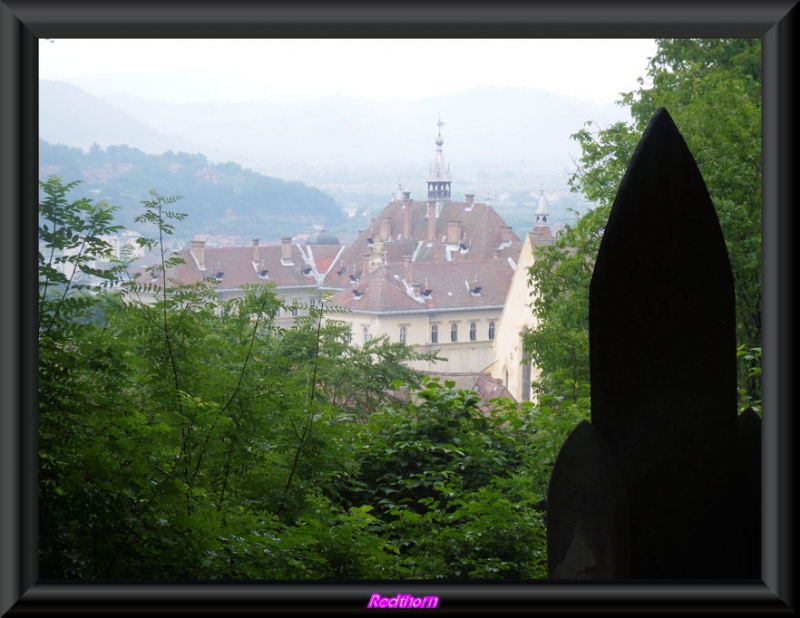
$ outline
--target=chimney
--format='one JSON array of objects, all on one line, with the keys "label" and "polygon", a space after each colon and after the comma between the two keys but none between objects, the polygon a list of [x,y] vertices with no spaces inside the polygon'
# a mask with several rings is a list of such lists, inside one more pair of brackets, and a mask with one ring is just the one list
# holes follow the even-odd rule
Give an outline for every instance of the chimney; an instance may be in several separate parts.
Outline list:
[{"label": "chimney", "polygon": [[411,204],[407,201],[404,209],[403,218],[403,238],[407,239],[411,238]]},{"label": "chimney", "polygon": [[390,240],[391,236],[391,232],[390,217],[382,217],[380,221],[380,237],[385,240]]},{"label": "chimney", "polygon": [[403,194],[403,199],[406,203],[410,203],[411,199],[410,198],[410,191],[404,191]]},{"label": "chimney", "polygon": [[512,242],[512,237],[511,226],[502,226],[501,231],[501,242]]},{"label": "chimney", "polygon": [[428,201],[428,233],[427,240],[430,242],[435,240],[436,234],[436,203],[433,201]]},{"label": "chimney", "polygon": [[292,262],[292,254],[291,237],[281,237],[281,260],[284,262]]},{"label": "chimney", "polygon": [[420,297],[421,293],[421,284],[419,283],[414,283],[412,284],[414,296],[416,297]]},{"label": "chimney", "polygon": [[456,244],[460,241],[461,233],[460,226],[461,222],[456,220],[448,220],[447,225],[447,229],[446,242],[449,244]]},{"label": "chimney", "polygon": [[205,270],[205,257],[204,252],[205,244],[205,240],[192,240],[190,244],[191,248],[191,252],[198,264],[200,270]]},{"label": "chimney", "polygon": [[259,239],[257,238],[253,239],[252,243],[253,247],[253,261],[258,263],[260,258],[259,253]]},{"label": "chimney", "polygon": [[412,256],[408,255],[403,257],[404,263],[403,278],[407,284],[410,284],[412,280]]},{"label": "chimney", "polygon": [[368,275],[371,272],[370,267],[370,260],[371,256],[370,252],[365,252],[363,258],[363,268],[362,266],[364,276]]},{"label": "chimney", "polygon": [[465,194],[465,199],[467,206],[469,206],[473,205],[474,201],[474,194]]}]

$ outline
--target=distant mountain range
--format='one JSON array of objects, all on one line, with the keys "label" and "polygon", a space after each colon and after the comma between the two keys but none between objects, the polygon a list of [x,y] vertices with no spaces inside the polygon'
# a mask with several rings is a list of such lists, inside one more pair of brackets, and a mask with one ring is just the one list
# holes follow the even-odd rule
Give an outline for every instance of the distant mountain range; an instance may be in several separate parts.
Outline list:
[{"label": "distant mountain range", "polygon": [[152,154],[160,154],[168,150],[184,150],[188,152],[197,152],[198,144],[181,143],[175,138],[161,132],[116,106],[66,82],[39,80],[39,137],[53,144],[62,144],[87,150],[95,143],[102,147],[126,144]]},{"label": "distant mountain range", "polygon": [[[604,126],[628,118],[627,110],[611,104],[603,105],[541,91],[480,87],[462,93],[409,102],[366,101],[340,95],[298,102],[274,101],[189,103],[177,104],[143,99],[132,93],[107,94],[99,98],[70,83],[40,80],[40,137],[49,142],[88,149],[94,142],[101,146],[125,144],[158,155],[168,150],[201,153],[214,162],[232,161],[267,175],[317,184],[351,182],[361,175],[386,174],[380,181],[386,186],[397,179],[424,187],[424,177],[434,153],[438,119],[443,120],[444,153],[455,181],[499,169],[513,169],[533,177],[545,170],[564,169],[581,151],[570,137],[590,119]],[[225,94],[221,83],[220,98]]]}]

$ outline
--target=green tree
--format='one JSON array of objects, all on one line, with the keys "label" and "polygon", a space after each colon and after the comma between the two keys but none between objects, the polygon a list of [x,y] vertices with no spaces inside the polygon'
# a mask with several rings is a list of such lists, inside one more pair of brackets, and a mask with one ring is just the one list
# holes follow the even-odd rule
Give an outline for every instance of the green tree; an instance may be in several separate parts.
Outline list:
[{"label": "green tree", "polygon": [[[629,108],[633,121],[602,128],[590,121],[573,135],[583,151],[569,180],[572,190],[583,193],[595,207],[566,228],[554,246],[536,248],[536,261],[530,270],[530,283],[539,292],[533,310],[540,323],[526,336],[525,348],[542,371],[539,390],[564,395],[574,389],[574,381],[588,380],[588,285],[595,256],[616,191],[644,128],[657,108],[665,107],[677,124],[701,170],[719,218],[733,270],[736,294],[737,336],[739,344],[747,349],[761,348],[761,42],[757,39],[658,39],[656,54],[650,61],[636,91],[623,93],[619,105]],[[742,357],[739,382],[747,398],[760,400],[760,374],[754,375]]]},{"label": "green tree", "polygon": [[380,524],[383,548],[394,559],[381,562],[389,577],[430,579],[509,578],[544,578],[545,549],[543,512],[537,506],[544,500],[537,482],[534,439],[536,432],[532,407],[501,398],[491,401],[488,410],[474,392],[456,389],[453,384],[427,378],[419,389],[412,389],[410,401],[393,404],[373,416],[357,435],[356,448],[357,476],[351,479],[344,506],[350,509],[366,509]]},{"label": "green tree", "polygon": [[43,572],[55,576],[85,573],[92,568],[84,553],[83,540],[75,531],[81,527],[91,527],[94,535],[98,534],[96,525],[104,518],[88,496],[94,489],[82,482],[82,476],[88,469],[105,475],[103,461],[87,453],[97,432],[93,414],[97,401],[108,395],[108,390],[94,380],[96,372],[110,372],[119,369],[124,361],[102,339],[102,329],[95,320],[102,303],[98,294],[116,280],[116,272],[98,269],[94,261],[111,253],[112,247],[101,237],[119,230],[113,223],[114,208],[104,202],[94,203],[87,198],[69,199],[68,194],[82,184],[78,181],[65,184],[55,175],[40,183],[38,271],[39,275],[38,320],[38,383],[39,425],[40,555]]},{"label": "green tree", "polygon": [[[315,360],[317,367],[317,382],[321,395],[334,406],[359,422],[364,422],[386,404],[398,401],[399,395],[390,387],[394,383],[403,383],[408,389],[421,387],[424,377],[423,373],[410,367],[409,363],[420,360],[429,361],[444,360],[435,352],[419,352],[403,342],[392,342],[387,335],[372,338],[362,345],[349,344],[351,325],[336,320],[336,312],[327,313],[324,299],[320,310],[325,313],[326,321],[324,328],[320,329],[320,352]],[[302,349],[295,345],[290,338],[284,338],[286,355],[290,355]],[[303,336],[302,326],[294,331],[294,336]],[[310,318],[315,320],[313,311]]]},{"label": "green tree", "polygon": [[[353,408],[366,402],[376,411],[389,398],[384,387],[396,376],[417,380],[401,363],[416,356],[409,350],[383,341],[359,350],[344,350],[343,327],[325,319],[324,307],[317,308],[289,329],[278,329],[273,320],[284,307],[271,285],[246,287],[241,297],[220,302],[210,281],[191,286],[175,285],[167,275],[180,260],[165,249],[167,238],[186,215],[170,209],[178,200],[151,192],[138,219],[156,231],[155,237],[138,241],[159,257],[143,277],[133,277],[125,257],[105,271],[94,265],[93,256],[111,252],[101,236],[115,232],[113,207],[67,196],[81,183],[62,184],[55,176],[42,184],[39,328],[40,575],[44,578],[275,578],[364,576],[388,560],[380,524],[362,508],[342,509],[341,493],[357,472],[352,441],[360,422],[354,422]],[[356,402],[343,400],[346,375],[358,375],[363,393]],[[358,548],[347,547],[351,538],[358,538]],[[336,535],[325,535],[335,525]]]}]

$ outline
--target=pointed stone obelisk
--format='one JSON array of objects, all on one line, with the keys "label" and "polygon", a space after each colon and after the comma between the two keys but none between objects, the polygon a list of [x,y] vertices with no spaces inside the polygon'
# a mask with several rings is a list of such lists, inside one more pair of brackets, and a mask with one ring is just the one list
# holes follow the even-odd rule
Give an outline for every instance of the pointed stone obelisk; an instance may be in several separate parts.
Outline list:
[{"label": "pointed stone obelisk", "polygon": [[737,469],[737,414],[735,312],[733,277],[719,221],[696,162],[668,112],[662,108],[654,114],[637,147],[617,193],[600,246],[590,286],[590,355],[592,422],[613,453],[628,492],[631,527],[631,573],[646,578],[728,577],[731,564],[726,545],[732,541],[728,518],[735,518],[735,489],[734,473]]},{"label": "pointed stone obelisk", "polygon": [[737,419],[737,385],[734,283],[726,247],[714,207],[694,159],[668,112],[662,108],[655,113],[636,148],[613,204],[597,256],[590,287],[589,330],[590,334],[591,422],[579,425],[565,442],[555,464],[548,493],[548,574],[549,578],[718,579],[758,579],[760,571],[760,418],[750,411]]}]

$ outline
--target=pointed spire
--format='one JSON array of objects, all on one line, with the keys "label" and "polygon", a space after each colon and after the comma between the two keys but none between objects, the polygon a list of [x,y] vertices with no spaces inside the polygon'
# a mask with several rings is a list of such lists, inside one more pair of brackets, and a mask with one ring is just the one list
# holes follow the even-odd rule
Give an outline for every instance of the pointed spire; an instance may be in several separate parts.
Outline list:
[{"label": "pointed spire", "polygon": [[451,183],[449,166],[445,163],[442,150],[442,146],[444,141],[441,135],[441,129],[444,124],[440,117],[437,123],[439,130],[435,142],[437,148],[434,161],[430,164],[428,182],[428,198],[443,201],[449,201],[451,194]]},{"label": "pointed spire", "polygon": [[535,225],[548,225],[548,219],[549,213],[547,212],[543,189],[541,189],[537,209],[535,213],[536,217],[535,221]]},{"label": "pointed spire", "polygon": [[546,244],[552,242],[554,239],[549,222],[549,214],[547,211],[543,188],[540,192],[537,209],[535,213],[535,222],[532,231],[532,235],[534,244]]}]

